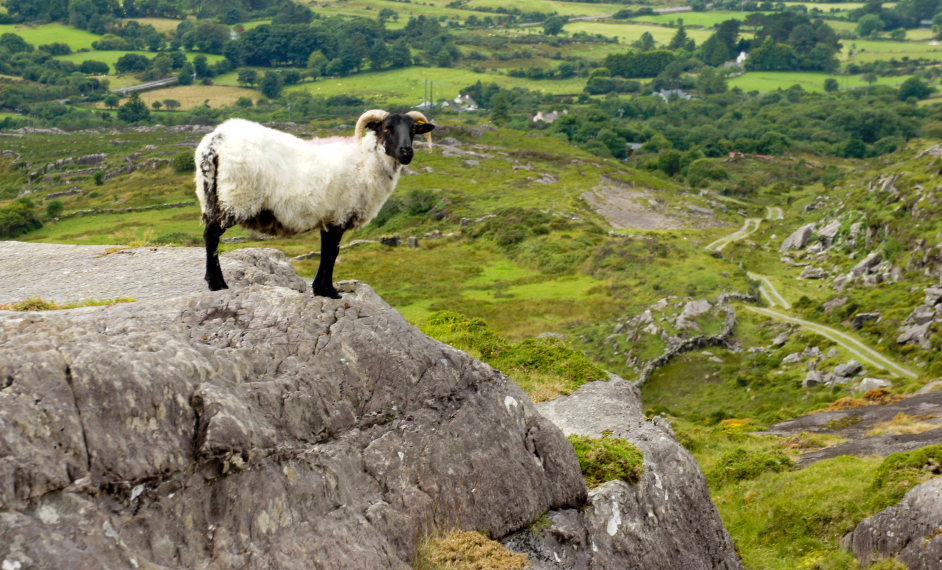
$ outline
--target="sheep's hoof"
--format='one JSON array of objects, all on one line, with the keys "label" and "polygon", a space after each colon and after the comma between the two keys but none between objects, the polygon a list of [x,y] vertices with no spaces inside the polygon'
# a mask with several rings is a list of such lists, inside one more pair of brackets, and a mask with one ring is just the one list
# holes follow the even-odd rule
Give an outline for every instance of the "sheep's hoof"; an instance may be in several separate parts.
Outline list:
[{"label": "sheep's hoof", "polygon": [[219,280],[207,280],[208,286],[210,291],[216,291],[225,289],[229,289],[225,281]]},{"label": "sheep's hoof", "polygon": [[342,297],[340,293],[332,286],[328,288],[314,288],[313,292],[315,296],[321,296],[336,299],[341,299]]}]

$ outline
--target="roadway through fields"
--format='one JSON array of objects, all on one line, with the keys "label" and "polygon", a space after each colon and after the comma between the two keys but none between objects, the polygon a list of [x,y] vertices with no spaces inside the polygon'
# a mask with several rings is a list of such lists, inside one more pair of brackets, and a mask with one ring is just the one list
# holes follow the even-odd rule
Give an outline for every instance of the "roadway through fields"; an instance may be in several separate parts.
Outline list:
[{"label": "roadway through fields", "polygon": [[[760,281],[759,292],[772,308],[746,306],[746,309],[770,318],[794,324],[831,340],[842,347],[862,362],[876,369],[885,369],[895,377],[918,378],[917,374],[872,348],[853,336],[828,326],[792,316],[783,311],[791,308],[791,304],[777,289],[769,278],[752,272],[747,272],[748,278]],[[709,251],[721,251],[728,244],[745,238],[759,229],[762,220],[758,218],[749,218],[741,229],[706,246]],[[783,219],[782,209],[778,207],[767,207],[766,219],[773,220]],[[776,306],[780,306],[783,310],[775,310]]]}]

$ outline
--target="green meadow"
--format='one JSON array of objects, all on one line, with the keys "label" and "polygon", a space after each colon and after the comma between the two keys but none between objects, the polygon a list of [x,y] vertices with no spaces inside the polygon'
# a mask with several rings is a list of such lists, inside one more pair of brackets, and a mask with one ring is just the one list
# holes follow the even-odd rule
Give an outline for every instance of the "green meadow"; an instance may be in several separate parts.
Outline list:
[{"label": "green meadow", "polygon": [[398,105],[416,105],[422,102],[426,81],[434,82],[435,98],[457,98],[461,89],[477,82],[495,82],[505,88],[523,87],[531,90],[557,94],[577,94],[581,92],[586,81],[582,78],[538,81],[490,73],[480,73],[464,69],[430,67],[426,68],[412,67],[412,68],[375,72],[365,72],[341,78],[320,80],[289,87],[287,91],[307,91],[313,95],[330,96],[355,93],[361,98]]},{"label": "green meadow", "polygon": [[[565,25],[565,31],[569,33],[585,32],[591,34],[599,34],[609,37],[617,38],[622,45],[618,47],[617,51],[624,51],[626,45],[639,39],[645,32],[650,33],[657,43],[667,45],[676,33],[677,29],[665,26],[642,23],[635,23],[631,21],[609,21],[595,21],[573,22]],[[711,31],[694,28],[687,28],[686,32],[688,36],[694,39],[698,45],[706,40],[712,35]]]},{"label": "green meadow", "polygon": [[752,12],[730,11],[719,11],[697,12],[688,12],[659,14],[640,16],[631,19],[634,21],[653,23],[663,25],[674,26],[682,24],[686,26],[691,26],[709,28],[715,27],[724,21],[732,19],[743,20]]},{"label": "green meadow", "polygon": [[843,40],[844,48],[841,55],[845,61],[862,63],[875,61],[895,59],[900,60],[907,59],[919,59],[942,60],[942,45],[932,45],[928,42],[912,42],[877,40]]},{"label": "green meadow", "polygon": [[0,34],[7,33],[14,33],[23,38],[26,42],[37,46],[56,42],[68,44],[73,50],[90,49],[93,42],[101,38],[100,36],[62,24],[46,24],[39,26],[15,25],[0,25]]},{"label": "green meadow", "polygon": [[[839,75],[816,72],[784,72],[756,71],[746,73],[728,80],[729,87],[738,87],[745,91],[769,92],[780,88],[785,89],[794,85],[799,85],[807,91],[824,92],[824,81],[829,78],[837,79],[840,89],[868,87],[868,83],[864,80],[862,75]],[[892,77],[879,77],[875,84],[897,87],[911,76],[894,76]]]}]

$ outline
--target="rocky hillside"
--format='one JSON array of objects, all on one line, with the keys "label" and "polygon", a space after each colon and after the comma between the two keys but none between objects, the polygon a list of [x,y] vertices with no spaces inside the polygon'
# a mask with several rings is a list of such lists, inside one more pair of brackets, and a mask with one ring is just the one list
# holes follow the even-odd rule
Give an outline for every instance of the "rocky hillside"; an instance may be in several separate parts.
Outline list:
[{"label": "rocky hillside", "polygon": [[[139,298],[137,302],[50,312],[0,312],[0,558],[5,568],[408,568],[421,538],[437,530],[477,529],[498,538],[525,529],[547,511],[564,526],[531,533],[552,538],[539,552],[577,553],[574,559],[587,560],[589,546],[604,545],[603,554],[592,554],[594,568],[654,568],[646,560],[687,568],[740,567],[732,545],[709,498],[702,475],[667,426],[644,421],[635,393],[615,404],[630,424],[618,435],[658,444],[645,447],[645,477],[636,485],[615,482],[609,491],[594,492],[586,512],[587,490],[571,445],[557,427],[538,413],[526,395],[498,371],[419,332],[364,284],[346,282],[340,301],[314,297],[278,253],[251,249],[223,255],[232,290],[212,293],[202,290],[199,249],[72,247],[0,243],[0,256],[17,270],[2,283],[5,298],[37,293],[59,300],[119,295]],[[575,517],[593,518],[576,532],[567,532],[564,522]],[[534,568],[568,568],[584,566],[542,564],[533,553]],[[55,279],[35,280],[38,270]]]}]

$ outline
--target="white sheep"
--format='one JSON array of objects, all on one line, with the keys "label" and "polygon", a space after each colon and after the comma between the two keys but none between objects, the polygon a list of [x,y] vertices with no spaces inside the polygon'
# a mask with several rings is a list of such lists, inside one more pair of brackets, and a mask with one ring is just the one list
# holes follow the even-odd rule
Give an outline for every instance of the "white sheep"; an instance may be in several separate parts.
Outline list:
[{"label": "white sheep", "polygon": [[267,234],[288,236],[315,229],[321,230],[321,261],[313,286],[314,295],[341,298],[333,284],[333,270],[342,236],[346,230],[360,228],[374,218],[396,186],[403,165],[409,164],[413,157],[412,141],[416,134],[425,134],[430,144],[433,126],[422,113],[391,114],[381,110],[370,110],[358,118],[354,136],[307,140],[242,119],[229,119],[204,137],[196,149],[196,191],[201,207],[207,258],[205,279],[211,291],[227,288],[218,259],[219,239],[227,229],[237,224]]}]

